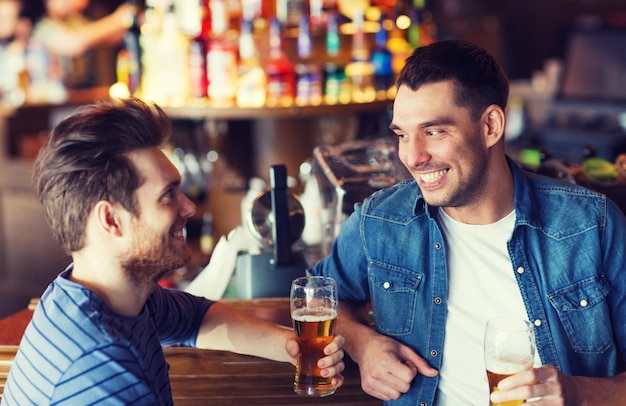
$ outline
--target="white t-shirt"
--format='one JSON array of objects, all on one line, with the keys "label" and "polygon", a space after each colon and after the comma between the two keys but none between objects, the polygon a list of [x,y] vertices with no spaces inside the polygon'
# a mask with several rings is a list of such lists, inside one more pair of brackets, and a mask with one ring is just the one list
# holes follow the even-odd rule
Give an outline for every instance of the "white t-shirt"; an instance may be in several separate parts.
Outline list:
[{"label": "white t-shirt", "polygon": [[507,250],[507,242],[511,236],[515,221],[515,211],[495,223],[483,225],[472,225],[459,222],[453,219],[440,208],[439,215],[441,229],[445,239],[448,271],[448,312],[443,357],[443,364],[439,372],[440,380],[437,396],[437,406],[489,405],[489,390],[484,366],[483,349],[483,341],[484,331],[487,320],[500,316],[506,316],[524,319],[528,318]]}]

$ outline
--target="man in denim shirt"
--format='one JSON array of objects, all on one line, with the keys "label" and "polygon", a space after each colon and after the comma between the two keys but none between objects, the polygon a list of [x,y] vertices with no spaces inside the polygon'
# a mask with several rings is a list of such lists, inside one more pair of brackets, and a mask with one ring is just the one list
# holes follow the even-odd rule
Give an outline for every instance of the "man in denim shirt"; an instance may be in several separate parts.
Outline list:
[{"label": "man in denim shirt", "polygon": [[[483,405],[520,399],[535,399],[538,405],[626,405],[626,376],[624,372],[626,348],[626,220],[616,205],[604,196],[587,189],[523,172],[505,153],[504,134],[509,81],[490,54],[466,41],[441,41],[415,50],[396,80],[398,88],[390,129],[398,136],[400,159],[414,178],[373,194],[346,220],[329,256],[314,266],[309,272],[336,277],[342,306],[337,331],[346,337],[346,350],[360,366],[363,388],[372,395],[399,405]],[[537,350],[534,368],[501,381],[498,391],[490,395],[483,362],[483,333],[486,320],[501,315],[527,319],[534,324]],[[372,307],[375,329],[362,310],[370,302]]]}]

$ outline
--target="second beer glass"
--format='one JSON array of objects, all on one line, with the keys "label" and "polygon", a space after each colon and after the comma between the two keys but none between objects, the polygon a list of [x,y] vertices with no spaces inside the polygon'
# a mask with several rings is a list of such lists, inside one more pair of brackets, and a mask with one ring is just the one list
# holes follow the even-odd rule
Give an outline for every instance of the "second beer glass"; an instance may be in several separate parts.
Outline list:
[{"label": "second beer glass", "polygon": [[331,382],[331,378],[325,378],[321,376],[321,371],[316,362],[324,356],[323,349],[333,340],[338,311],[338,304],[336,284],[333,278],[318,276],[297,278],[292,283],[290,297],[291,316],[295,333],[298,340],[300,351],[297,361],[294,389],[297,394],[308,396],[325,396],[333,394],[336,389]]},{"label": "second beer glass", "polygon": [[[484,339],[485,363],[491,393],[497,390],[498,383],[505,378],[533,367],[535,350],[535,342],[533,326],[529,321],[509,318],[496,318],[488,321],[486,326]],[[491,406],[510,406],[524,404],[524,399],[501,403],[490,403]]]}]

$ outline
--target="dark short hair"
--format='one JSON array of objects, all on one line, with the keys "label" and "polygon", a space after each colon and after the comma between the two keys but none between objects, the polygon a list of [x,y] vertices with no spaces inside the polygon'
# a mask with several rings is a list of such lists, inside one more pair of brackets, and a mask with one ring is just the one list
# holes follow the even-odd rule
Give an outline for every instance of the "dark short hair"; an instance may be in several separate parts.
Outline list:
[{"label": "dark short hair", "polygon": [[144,148],[162,146],[168,139],[171,133],[171,122],[164,112],[156,104],[147,104],[137,98],[101,101],[81,108],[73,115],[60,122],[52,131],[39,153],[34,165],[33,181],[47,220],[54,236],[68,254],[83,248],[86,220],[89,212],[98,201],[105,200],[118,204],[138,216],[135,191],[143,182],[129,158],[127,153]]},{"label": "dark short hair", "polygon": [[455,103],[459,106],[468,107],[473,118],[477,119],[488,106],[494,104],[505,110],[509,92],[509,80],[501,67],[491,55],[482,48],[464,40],[442,40],[420,48],[416,48],[407,59],[405,64],[398,76],[396,83],[397,87],[404,85],[414,91],[424,84],[451,80],[455,86]]}]

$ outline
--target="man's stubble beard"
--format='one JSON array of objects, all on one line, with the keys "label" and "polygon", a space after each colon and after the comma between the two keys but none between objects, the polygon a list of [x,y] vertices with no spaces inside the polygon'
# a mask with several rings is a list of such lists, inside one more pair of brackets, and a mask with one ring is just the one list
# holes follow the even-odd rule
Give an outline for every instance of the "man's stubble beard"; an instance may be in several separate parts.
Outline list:
[{"label": "man's stubble beard", "polygon": [[169,236],[164,236],[157,234],[143,226],[138,225],[135,230],[136,238],[133,245],[122,259],[122,266],[127,278],[133,285],[138,286],[146,285],[151,286],[157,282],[163,277],[188,264],[191,258],[191,249],[186,245],[178,249],[173,247]]}]

